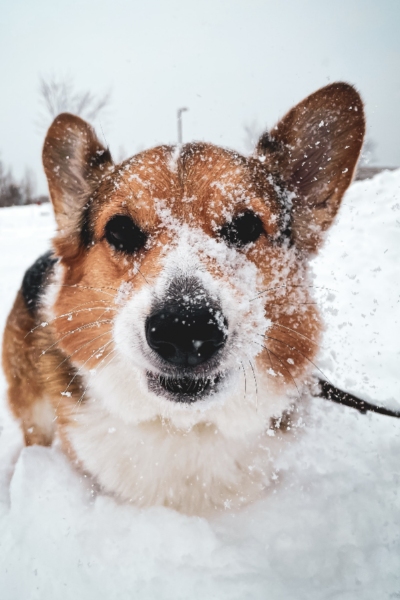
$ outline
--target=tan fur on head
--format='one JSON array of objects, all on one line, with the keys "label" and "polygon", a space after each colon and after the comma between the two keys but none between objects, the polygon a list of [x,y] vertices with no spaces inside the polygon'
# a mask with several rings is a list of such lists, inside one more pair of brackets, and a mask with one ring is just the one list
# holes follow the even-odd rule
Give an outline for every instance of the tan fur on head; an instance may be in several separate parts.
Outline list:
[{"label": "tan fur on head", "polygon": [[26,443],[50,443],[54,426],[67,453],[108,491],[142,506],[161,503],[195,515],[219,508],[240,506],[258,497],[269,483],[272,450],[285,441],[278,429],[287,429],[291,412],[310,376],[320,340],[321,325],[308,272],[308,256],[317,251],[354,173],[364,134],[363,105],[355,89],[340,82],[323,88],[292,109],[269,134],[263,135],[252,158],[202,142],[179,147],[161,146],[141,153],[115,167],[90,126],[76,116],[61,114],[49,129],[44,145],[43,160],[59,229],[52,245],[59,260],[43,287],[43,297],[34,315],[19,294],[6,328],[3,361],[9,385],[9,401],[24,430]]}]

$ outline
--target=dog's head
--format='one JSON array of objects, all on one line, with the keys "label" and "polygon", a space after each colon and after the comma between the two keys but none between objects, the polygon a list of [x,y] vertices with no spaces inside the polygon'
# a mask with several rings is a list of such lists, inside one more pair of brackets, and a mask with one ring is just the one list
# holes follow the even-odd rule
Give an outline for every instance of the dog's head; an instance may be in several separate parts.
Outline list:
[{"label": "dog's head", "polygon": [[291,393],[297,394],[311,366],[319,343],[320,323],[307,270],[308,258],[318,250],[324,234],[334,218],[354,172],[364,136],[363,105],[353,87],[339,82],[321,89],[291,110],[270,133],[262,136],[252,158],[205,143],[191,143],[181,147],[161,146],[141,153],[117,166],[113,164],[109,151],[103,147],[88,124],[69,113],[57,117],[46,136],[43,158],[59,230],[53,244],[60,259],[57,291],[51,300],[57,343],[89,386],[91,397],[98,397],[110,411],[135,422],[161,418],[180,428],[216,421],[222,428],[225,414],[236,413],[238,428],[246,421],[265,425],[265,420],[280,413]]}]

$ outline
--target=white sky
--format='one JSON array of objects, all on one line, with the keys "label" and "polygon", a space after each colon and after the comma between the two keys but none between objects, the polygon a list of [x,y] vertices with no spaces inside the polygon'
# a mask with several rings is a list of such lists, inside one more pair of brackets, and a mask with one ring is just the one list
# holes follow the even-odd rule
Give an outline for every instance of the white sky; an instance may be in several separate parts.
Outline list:
[{"label": "white sky", "polygon": [[95,125],[101,137],[103,132],[112,152],[117,158],[123,148],[127,156],[144,147],[176,141],[176,108],[187,105],[190,110],[183,115],[184,141],[202,139],[244,151],[244,125],[251,123],[271,127],[291,106],[316,89],[334,80],[345,80],[356,85],[366,102],[369,136],[377,143],[376,162],[387,166],[400,166],[400,0],[134,0],[0,0],[0,157],[20,177],[27,166],[35,170],[40,192],[46,191],[40,156],[45,130],[38,126],[40,107],[38,88],[39,76],[71,76],[79,89],[101,93],[111,89],[112,100],[109,110]]}]

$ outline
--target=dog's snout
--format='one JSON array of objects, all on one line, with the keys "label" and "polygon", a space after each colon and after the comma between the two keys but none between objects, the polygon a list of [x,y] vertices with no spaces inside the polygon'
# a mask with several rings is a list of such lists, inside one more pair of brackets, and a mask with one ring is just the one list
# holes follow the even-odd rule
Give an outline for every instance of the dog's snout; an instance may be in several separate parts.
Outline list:
[{"label": "dog's snout", "polygon": [[226,321],[218,310],[210,307],[209,302],[195,306],[177,305],[166,305],[151,314],[146,320],[146,338],[149,345],[154,351],[166,361],[178,367],[194,367],[212,358],[225,343],[226,339]]}]

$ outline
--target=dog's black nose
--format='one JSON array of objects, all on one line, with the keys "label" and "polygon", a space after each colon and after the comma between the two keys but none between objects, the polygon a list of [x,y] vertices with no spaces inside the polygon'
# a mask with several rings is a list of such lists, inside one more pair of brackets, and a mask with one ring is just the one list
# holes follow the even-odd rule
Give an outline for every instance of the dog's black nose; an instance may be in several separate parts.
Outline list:
[{"label": "dog's black nose", "polygon": [[189,305],[167,304],[149,316],[146,322],[146,338],[150,347],[169,363],[181,367],[194,367],[205,362],[215,355],[220,348],[226,343],[226,322],[218,310],[204,302],[193,306]]}]

